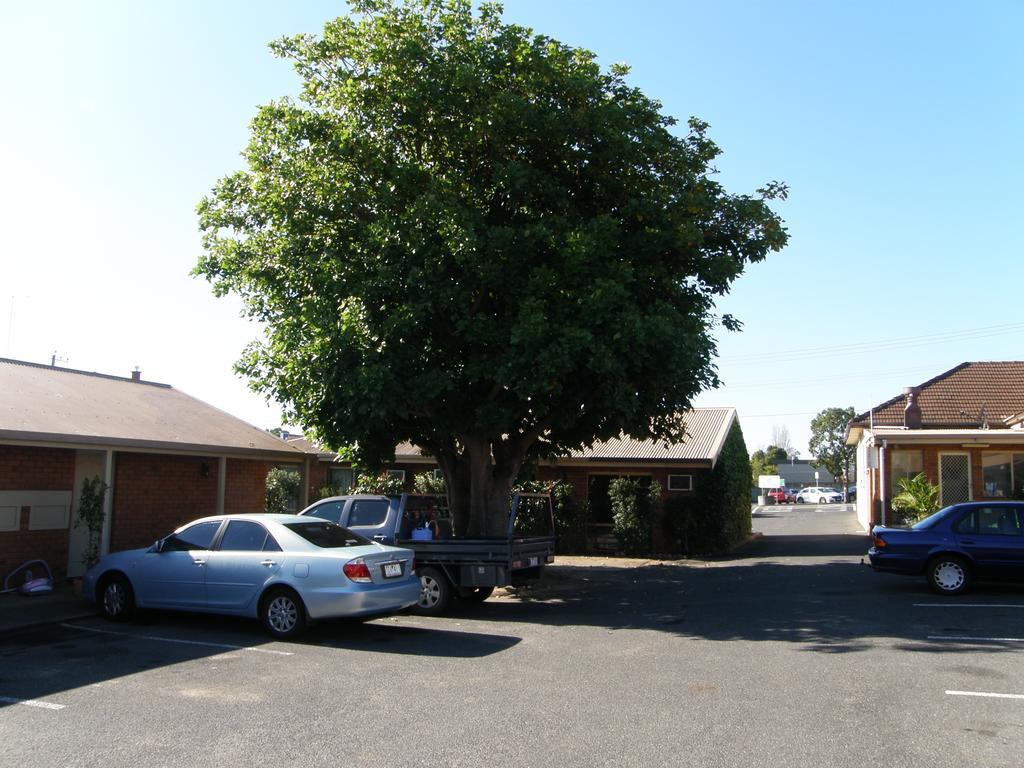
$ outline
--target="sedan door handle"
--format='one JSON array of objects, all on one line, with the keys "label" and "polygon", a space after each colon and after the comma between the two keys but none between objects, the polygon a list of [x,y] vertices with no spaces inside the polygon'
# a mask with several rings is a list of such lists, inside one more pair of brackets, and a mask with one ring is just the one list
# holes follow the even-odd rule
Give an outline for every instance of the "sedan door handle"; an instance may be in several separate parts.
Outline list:
[{"label": "sedan door handle", "polygon": [[277,564],[275,560],[266,559],[268,560],[264,560],[260,561],[260,564],[264,566],[273,566]]},{"label": "sedan door handle", "polygon": [[194,561],[193,561],[195,565],[200,566],[204,565],[207,561],[204,559],[194,559]]}]

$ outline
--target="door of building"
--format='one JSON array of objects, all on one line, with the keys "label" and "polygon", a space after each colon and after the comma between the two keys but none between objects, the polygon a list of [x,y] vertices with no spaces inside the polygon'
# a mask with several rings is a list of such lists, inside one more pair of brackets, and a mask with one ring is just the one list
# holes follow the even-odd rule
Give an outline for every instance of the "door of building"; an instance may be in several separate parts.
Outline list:
[{"label": "door of building", "polygon": [[965,453],[940,454],[940,502],[942,506],[946,506],[957,503],[970,501],[972,497],[972,490],[970,464],[970,455]]}]

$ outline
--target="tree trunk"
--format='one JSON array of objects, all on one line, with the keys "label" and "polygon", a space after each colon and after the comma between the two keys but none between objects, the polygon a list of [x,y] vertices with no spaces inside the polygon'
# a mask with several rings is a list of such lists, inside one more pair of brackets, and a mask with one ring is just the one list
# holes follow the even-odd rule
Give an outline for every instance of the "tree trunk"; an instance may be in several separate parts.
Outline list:
[{"label": "tree trunk", "polygon": [[466,438],[461,441],[463,447],[461,455],[454,453],[437,456],[449,490],[449,501],[453,519],[453,530],[457,537],[505,537],[508,533],[508,522],[512,487],[522,462],[521,458],[511,457],[498,464],[494,462],[490,441],[478,438]]}]

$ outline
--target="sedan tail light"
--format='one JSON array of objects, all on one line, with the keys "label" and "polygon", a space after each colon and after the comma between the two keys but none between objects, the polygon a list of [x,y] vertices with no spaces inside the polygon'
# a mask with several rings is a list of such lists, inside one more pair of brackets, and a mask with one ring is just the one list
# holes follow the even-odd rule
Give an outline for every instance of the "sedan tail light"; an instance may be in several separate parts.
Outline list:
[{"label": "sedan tail light", "polygon": [[347,563],[343,567],[343,572],[351,581],[368,583],[373,581],[368,566],[362,558],[358,558]]},{"label": "sedan tail light", "polygon": [[876,549],[879,549],[887,547],[887,543],[880,536],[876,535],[873,538],[873,544]]}]

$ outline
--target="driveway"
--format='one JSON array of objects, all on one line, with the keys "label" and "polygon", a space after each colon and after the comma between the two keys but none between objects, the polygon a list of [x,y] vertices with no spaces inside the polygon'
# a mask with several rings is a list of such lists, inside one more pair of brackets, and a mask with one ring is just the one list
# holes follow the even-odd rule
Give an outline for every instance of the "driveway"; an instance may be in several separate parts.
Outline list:
[{"label": "driveway", "polygon": [[0,639],[0,736],[9,764],[114,765],[178,765],[211,759],[219,765],[400,766],[859,766],[884,760],[891,767],[1019,766],[1024,740],[1024,688],[1024,589],[986,586],[964,599],[935,599],[920,581],[876,574],[860,564],[867,537],[852,534],[841,509],[781,508],[756,523],[765,535],[732,558],[705,562],[641,563],[600,559],[555,567],[547,589],[500,599],[442,618],[402,616],[362,623],[334,622],[319,625],[300,643],[271,642],[253,622],[154,613],[137,623],[113,626],[91,618]]}]

